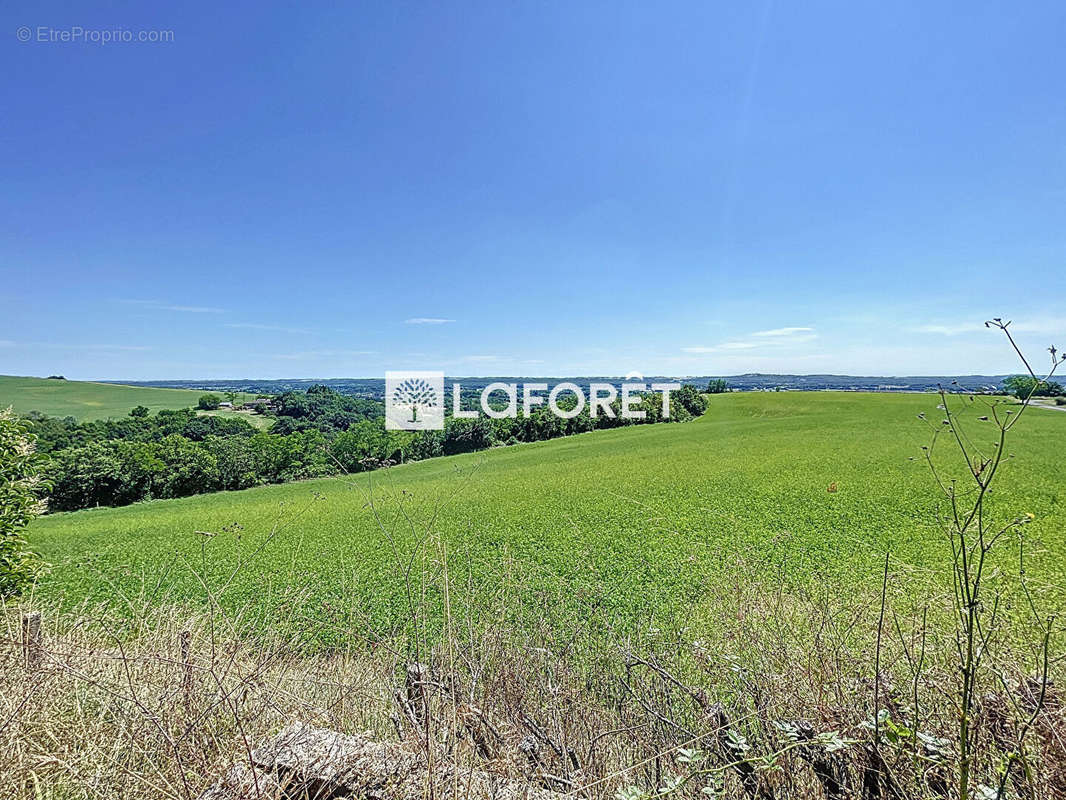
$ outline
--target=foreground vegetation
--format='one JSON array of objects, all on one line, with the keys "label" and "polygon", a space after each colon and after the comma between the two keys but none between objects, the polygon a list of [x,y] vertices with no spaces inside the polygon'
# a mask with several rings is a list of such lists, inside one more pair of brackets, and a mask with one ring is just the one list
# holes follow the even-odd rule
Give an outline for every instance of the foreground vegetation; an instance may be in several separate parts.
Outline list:
[{"label": "foreground vegetation", "polygon": [[[24,607],[7,606],[0,625],[0,749],[5,755],[0,796],[79,800],[193,800],[219,777],[248,760],[248,750],[295,720],[402,743],[442,769],[479,770],[577,797],[649,800],[654,796],[780,800],[875,797],[948,798],[956,755],[950,736],[957,716],[945,691],[956,679],[947,638],[923,634],[912,598],[893,587],[887,601],[891,632],[879,643],[877,585],[834,597],[831,607],[819,595],[800,596],[754,585],[745,559],[722,565],[714,612],[682,637],[659,636],[649,624],[641,636],[605,643],[601,665],[581,664],[548,619],[518,629],[502,621],[505,608],[540,596],[519,578],[479,608],[462,602],[469,584],[439,539],[427,540],[429,558],[410,576],[415,594],[443,592],[458,605],[438,634],[371,640],[364,625],[341,617],[247,639],[242,613],[211,603],[195,606],[163,604],[150,590],[128,597],[121,614],[89,604],[60,607],[31,596]],[[1029,714],[1039,688],[1028,672],[1033,653],[1011,641],[1001,687],[986,697],[978,725],[983,755],[974,768],[989,790],[1016,732],[1010,721],[1016,707]],[[1053,687],[1028,750],[1029,780],[1011,780],[1011,797],[1058,798],[1066,787],[1066,729],[1061,694]],[[38,664],[28,665],[19,644],[22,610],[44,610],[44,632]],[[420,724],[407,701],[409,664],[428,665],[428,711]],[[872,772],[871,720],[877,717],[884,736],[877,749],[879,772]],[[310,652],[308,645],[328,631],[337,643],[327,652]],[[920,677],[908,680],[910,660],[922,653]],[[905,577],[907,568],[893,568],[890,581]],[[889,785],[870,794],[881,773]]]}]

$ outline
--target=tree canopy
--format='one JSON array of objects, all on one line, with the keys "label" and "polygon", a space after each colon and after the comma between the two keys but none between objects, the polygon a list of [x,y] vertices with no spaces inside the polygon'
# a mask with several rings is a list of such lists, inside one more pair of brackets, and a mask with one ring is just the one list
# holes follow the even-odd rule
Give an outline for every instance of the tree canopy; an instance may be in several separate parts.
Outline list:
[{"label": "tree canopy", "polygon": [[1023,375],[1016,375],[1006,378],[1003,383],[1006,392],[1020,399],[1024,399],[1031,396],[1041,397],[1055,397],[1066,396],[1066,392],[1059,383],[1052,381],[1039,381],[1031,376]]}]

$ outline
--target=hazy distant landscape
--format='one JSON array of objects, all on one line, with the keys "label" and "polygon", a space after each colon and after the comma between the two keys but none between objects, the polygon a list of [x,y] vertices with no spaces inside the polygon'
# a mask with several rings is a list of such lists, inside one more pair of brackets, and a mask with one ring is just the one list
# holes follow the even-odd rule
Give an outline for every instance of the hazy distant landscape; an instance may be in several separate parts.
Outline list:
[{"label": "hazy distant landscape", "polygon": [[[713,379],[722,378],[737,391],[768,390],[924,391],[933,391],[939,386],[949,387],[953,391],[982,391],[1000,387],[1006,375],[920,376],[782,375],[753,373],[728,376],[642,376],[648,382],[671,380],[702,387]],[[261,380],[247,379],[233,380],[111,381],[136,386],[223,391],[231,390],[251,393],[262,392],[274,394],[322,383],[342,393],[379,398],[384,394],[384,380],[379,378],[303,378]],[[624,379],[620,376],[588,376],[552,377],[528,376],[468,377],[456,376],[446,377],[446,383],[461,382],[464,390],[477,391],[493,382],[544,381],[551,387],[560,382],[569,381],[585,384],[592,382],[605,382],[619,385]]]}]

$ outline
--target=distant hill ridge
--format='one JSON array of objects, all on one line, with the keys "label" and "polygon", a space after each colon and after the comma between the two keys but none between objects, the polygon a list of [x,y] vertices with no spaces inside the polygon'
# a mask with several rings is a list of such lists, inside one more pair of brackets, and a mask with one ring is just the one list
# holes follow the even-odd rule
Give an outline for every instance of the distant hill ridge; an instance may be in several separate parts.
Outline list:
[{"label": "distant hill ridge", "polygon": [[[800,390],[805,391],[828,390],[875,391],[930,391],[941,385],[964,391],[978,391],[1001,386],[1007,375],[928,376],[858,376],[827,374],[780,374],[748,373],[731,376],[645,376],[645,381],[672,380],[704,386],[711,379],[724,378],[733,390]],[[276,394],[292,390],[304,390],[310,385],[323,384],[343,393],[380,398],[384,391],[384,378],[289,378],[285,379],[258,379],[123,381],[128,385],[162,388],[172,388]],[[464,393],[477,390],[493,382],[518,382],[534,380],[552,385],[564,381],[586,384],[590,382],[621,383],[624,379],[618,376],[578,376],[574,377],[510,376],[471,377],[454,376],[446,378],[447,383],[462,382]]]}]

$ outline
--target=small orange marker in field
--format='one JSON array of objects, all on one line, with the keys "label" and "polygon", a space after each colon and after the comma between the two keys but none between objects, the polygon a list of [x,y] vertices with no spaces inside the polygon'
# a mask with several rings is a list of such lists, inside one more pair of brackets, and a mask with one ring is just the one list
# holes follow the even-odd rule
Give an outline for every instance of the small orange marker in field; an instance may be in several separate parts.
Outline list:
[{"label": "small orange marker in field", "polygon": [[826,490],[830,493],[836,493],[838,488],[836,482],[831,482]]}]

